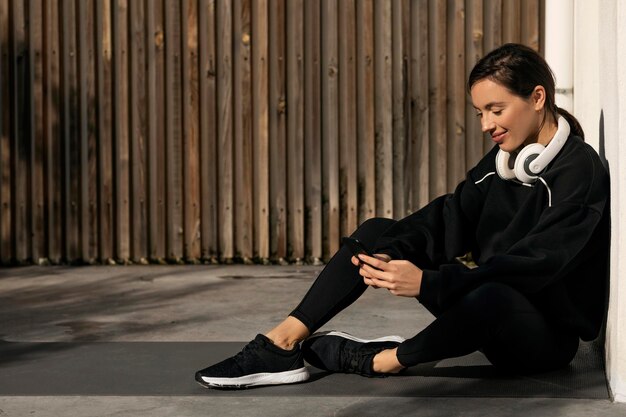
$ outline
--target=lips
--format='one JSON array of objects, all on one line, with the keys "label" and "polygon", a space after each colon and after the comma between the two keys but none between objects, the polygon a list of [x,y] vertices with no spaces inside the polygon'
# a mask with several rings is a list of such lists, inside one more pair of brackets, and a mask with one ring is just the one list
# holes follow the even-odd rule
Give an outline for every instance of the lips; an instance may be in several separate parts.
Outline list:
[{"label": "lips", "polygon": [[492,136],[492,140],[497,143],[500,144],[502,143],[507,132],[506,131],[493,135]]}]

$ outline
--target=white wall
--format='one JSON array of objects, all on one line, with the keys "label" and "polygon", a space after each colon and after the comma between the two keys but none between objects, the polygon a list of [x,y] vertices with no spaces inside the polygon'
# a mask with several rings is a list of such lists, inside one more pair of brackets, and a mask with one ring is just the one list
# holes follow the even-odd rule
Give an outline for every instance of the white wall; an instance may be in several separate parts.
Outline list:
[{"label": "white wall", "polygon": [[607,374],[614,401],[626,402],[626,147],[624,133],[626,129],[626,0],[576,0],[574,16],[574,113],[584,127],[588,140],[608,162],[611,178],[611,214],[612,226],[611,249],[611,281],[606,343]]},{"label": "white wall", "polygon": [[626,402],[626,219],[626,147],[623,143],[626,126],[626,55],[626,0],[602,0],[600,7],[600,100],[604,114],[604,134],[606,146],[606,153],[611,175],[611,214],[612,218],[611,265],[611,296],[607,332],[607,371],[611,388],[616,401]]},{"label": "white wall", "polygon": [[574,11],[574,46],[573,50],[574,78],[574,90],[573,113],[580,122],[585,132],[586,142],[590,144],[598,151],[599,147],[599,115],[601,107],[600,102],[600,50],[599,31],[600,13],[598,0],[576,0]]}]

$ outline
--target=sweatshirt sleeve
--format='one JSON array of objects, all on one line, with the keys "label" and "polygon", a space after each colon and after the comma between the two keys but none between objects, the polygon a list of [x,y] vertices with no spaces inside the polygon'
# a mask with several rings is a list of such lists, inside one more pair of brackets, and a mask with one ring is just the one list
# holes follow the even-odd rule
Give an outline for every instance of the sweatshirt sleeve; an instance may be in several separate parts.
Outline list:
[{"label": "sweatshirt sleeve", "polygon": [[448,264],[424,271],[419,300],[428,300],[444,308],[472,289],[485,282],[500,282],[509,285],[523,293],[531,295],[540,291],[568,274],[583,261],[579,255],[590,241],[601,220],[608,197],[608,176],[596,173],[595,177],[590,173],[584,180],[561,175],[562,191],[555,194],[557,203],[543,211],[537,223],[528,234],[502,253],[494,255],[476,268],[469,270],[462,265]]}]

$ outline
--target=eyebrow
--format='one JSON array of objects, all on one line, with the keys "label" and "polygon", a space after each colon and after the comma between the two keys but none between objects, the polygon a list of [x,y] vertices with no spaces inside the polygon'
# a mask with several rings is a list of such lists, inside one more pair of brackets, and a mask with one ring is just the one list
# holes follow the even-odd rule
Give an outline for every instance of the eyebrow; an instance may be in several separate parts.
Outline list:
[{"label": "eyebrow", "polygon": [[[484,108],[488,110],[495,106],[501,106],[505,104],[505,102],[489,102]],[[481,110],[475,106],[472,107],[477,110]]]}]

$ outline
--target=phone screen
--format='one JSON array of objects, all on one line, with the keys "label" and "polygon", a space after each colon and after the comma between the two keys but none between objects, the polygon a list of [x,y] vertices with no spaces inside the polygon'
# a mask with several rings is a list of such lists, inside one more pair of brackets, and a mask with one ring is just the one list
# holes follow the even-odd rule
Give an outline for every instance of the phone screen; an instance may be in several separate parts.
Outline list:
[{"label": "phone screen", "polygon": [[[358,257],[359,254],[364,254],[373,257],[375,256],[372,253],[362,242],[357,239],[349,237],[342,238],[342,243],[350,249],[354,256]],[[375,269],[379,269],[377,268],[359,259],[360,263],[366,264]]]},{"label": "phone screen", "polygon": [[357,239],[348,237],[342,238],[342,243],[350,249],[354,256],[358,256],[360,254],[365,254],[373,257],[373,254],[365,246],[362,242]]}]

